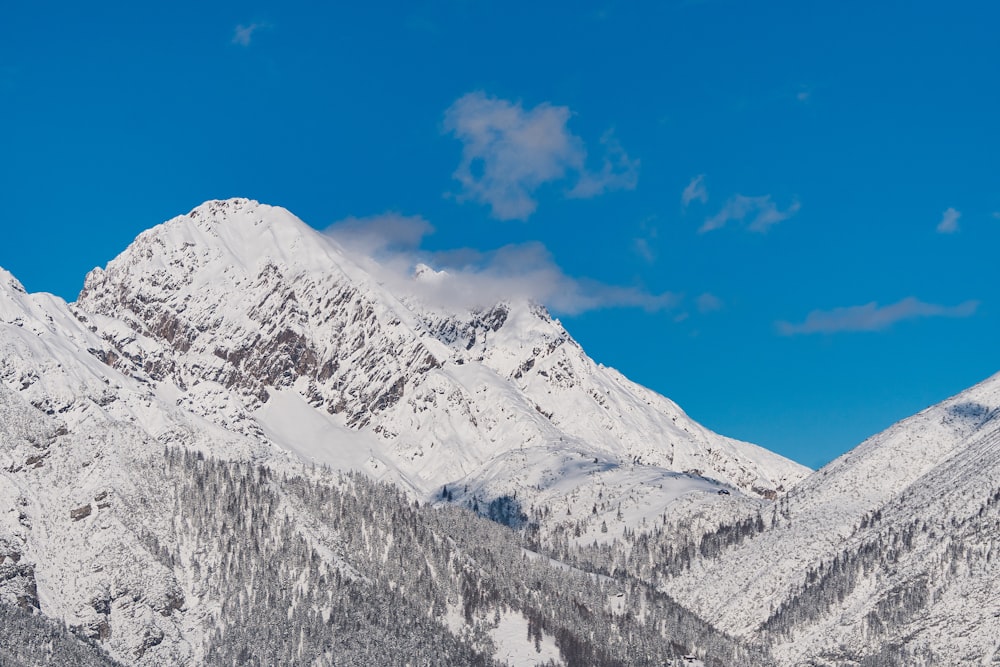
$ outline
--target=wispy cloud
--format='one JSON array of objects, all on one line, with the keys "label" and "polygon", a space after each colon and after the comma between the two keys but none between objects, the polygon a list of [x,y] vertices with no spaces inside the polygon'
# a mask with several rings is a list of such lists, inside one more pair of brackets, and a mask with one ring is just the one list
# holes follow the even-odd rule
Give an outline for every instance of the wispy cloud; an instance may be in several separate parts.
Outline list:
[{"label": "wispy cloud", "polygon": [[648,263],[652,264],[656,260],[657,254],[654,244],[659,234],[658,228],[656,224],[657,216],[653,215],[642,220],[639,225],[639,229],[640,235],[633,239],[633,248],[636,253]]},{"label": "wispy cloud", "polygon": [[703,314],[720,310],[722,309],[723,303],[721,299],[714,295],[706,292],[698,296],[696,300],[696,306],[699,312]]},{"label": "wispy cloud", "polygon": [[233,36],[231,42],[235,44],[246,47],[250,45],[254,35],[257,31],[268,26],[261,23],[252,23],[247,25],[239,24],[234,30]]},{"label": "wispy cloud", "polygon": [[388,253],[401,253],[414,252],[419,249],[424,238],[434,232],[434,227],[421,216],[408,216],[395,212],[387,212],[380,215],[360,218],[351,216],[337,222],[326,230],[327,234],[333,237],[344,246],[349,248],[354,252],[369,257],[378,257]]},{"label": "wispy cloud", "polygon": [[682,192],[682,206],[686,208],[692,201],[699,201],[704,204],[708,202],[708,196],[707,189],[704,183],[705,175],[701,174],[692,179]]},{"label": "wispy cloud", "polygon": [[629,158],[611,132],[606,133],[601,141],[605,149],[602,170],[593,173],[586,169],[587,152],[584,141],[569,131],[567,124],[572,114],[569,108],[543,103],[529,110],[524,109],[521,104],[488,96],[482,92],[472,92],[461,97],[445,111],[444,130],[463,142],[462,160],[453,175],[463,188],[456,197],[460,200],[473,200],[490,206],[493,217],[500,219],[527,219],[537,208],[536,192],[541,186],[575,176],[577,183],[566,195],[575,198],[589,198],[611,190],[635,188],[640,162]]},{"label": "wispy cloud", "polygon": [[642,237],[633,239],[633,247],[636,253],[644,260],[649,263],[653,263],[656,259],[656,255],[652,248],[648,239]]},{"label": "wispy cloud", "polygon": [[738,194],[728,200],[721,210],[714,216],[707,218],[699,231],[703,233],[724,227],[730,222],[736,222],[745,225],[751,231],[764,233],[773,225],[788,219],[796,214],[800,209],[799,201],[793,201],[785,210],[780,210],[772,200],[771,195],[749,197]]},{"label": "wispy cloud", "polygon": [[566,195],[571,198],[589,198],[603,194],[608,191],[621,190],[634,190],[637,184],[640,163],[638,159],[631,159],[610,130],[602,136],[600,142],[605,147],[602,169],[598,172],[583,171],[580,175],[578,182]]},{"label": "wispy cloud", "polygon": [[569,276],[556,263],[546,248],[538,242],[510,245],[486,252],[467,248],[431,252],[420,249],[421,242],[434,228],[422,217],[389,213],[365,218],[348,218],[332,225],[325,232],[348,250],[354,260],[363,266],[381,282],[432,307],[476,309],[490,306],[502,300],[528,299],[543,304],[554,312],[569,315],[610,307],[630,307],[653,311],[671,309],[679,303],[681,297],[669,292],[655,294],[639,287],[611,285],[586,278]]},{"label": "wispy cloud", "polygon": [[876,302],[858,306],[836,308],[828,311],[816,310],[809,313],[804,322],[796,324],[781,321],[777,323],[778,332],[787,336],[800,334],[831,333],[851,331],[876,331],[883,330],[900,321],[919,318],[940,317],[959,318],[973,316],[980,302],[972,300],[951,307],[922,302],[914,297],[908,297],[896,303],[880,307]]},{"label": "wispy cloud", "polygon": [[951,234],[958,231],[958,221],[961,216],[960,212],[950,206],[949,208],[944,211],[941,219],[936,228],[938,233]]}]

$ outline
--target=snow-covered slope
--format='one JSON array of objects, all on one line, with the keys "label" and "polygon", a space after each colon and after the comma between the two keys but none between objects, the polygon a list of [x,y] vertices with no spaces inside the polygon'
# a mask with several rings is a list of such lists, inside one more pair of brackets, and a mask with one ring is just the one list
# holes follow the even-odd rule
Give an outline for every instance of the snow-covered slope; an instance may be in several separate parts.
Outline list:
[{"label": "snow-covered slope", "polygon": [[[157,342],[137,333],[119,350],[94,332],[126,334],[122,324],[94,315],[78,321],[65,303],[47,295],[28,295],[8,273],[0,274],[0,605],[39,612],[100,643],[114,658],[130,665],[267,664],[390,664],[402,655],[422,664],[491,664],[492,655],[516,665],[571,655],[625,656],[638,641],[644,654],[665,658],[697,647],[729,664],[760,664],[758,660],[732,658],[755,654],[662,599],[631,587],[523,558],[515,534],[467,513],[416,508],[409,498],[358,477],[349,482],[330,471],[312,468],[273,444],[289,431],[356,444],[356,432],[303,402],[294,391],[275,388],[264,417],[244,411],[242,394],[218,382],[198,381],[209,388],[197,394],[155,377]],[[625,604],[631,595],[658,605],[653,624],[645,628],[623,612],[602,608],[609,595]],[[511,633],[531,627],[543,653]],[[5,626],[0,641],[38,641],[14,635]],[[1,656],[19,655],[33,644],[21,643]],[[552,636],[559,636],[563,649],[556,651]]]},{"label": "snow-covered slope", "polygon": [[[352,255],[287,212],[245,200],[214,201],[142,234],[120,257],[89,275],[77,304],[26,290],[0,268],[0,604],[36,609],[93,638],[127,664],[150,665],[234,661],[253,640],[243,635],[250,619],[287,653],[329,645],[328,623],[358,624],[336,615],[350,596],[400,602],[363,608],[384,628],[407,624],[403,638],[424,651],[524,659],[570,649],[598,654],[603,641],[633,662],[636,638],[662,656],[679,657],[670,636],[723,664],[768,664],[770,650],[782,665],[997,664],[1000,533],[1000,375],[890,428],[802,481],[807,470],[758,447],[719,436],[690,420],[677,405],[594,362],[538,304],[510,301],[457,310],[432,301],[428,290],[381,282],[375,259]],[[413,499],[464,503],[499,521],[540,525],[523,543],[466,513],[413,508]],[[310,462],[361,472],[403,488],[405,499],[356,477],[349,483]],[[639,582],[653,582],[709,622],[746,642],[732,641]],[[272,612],[300,630],[298,649],[278,630]],[[448,279],[418,266],[413,281]],[[571,576],[565,580],[530,565],[536,560]],[[512,640],[526,626],[535,637],[527,646]],[[536,599],[540,582],[552,598]],[[538,549],[564,561],[538,558]],[[417,543],[424,555],[408,560]]]},{"label": "snow-covered slope", "polygon": [[[391,293],[368,269],[374,260],[354,256],[283,209],[241,199],[210,202],[146,232],[106,268],[92,271],[75,306],[77,315],[116,350],[115,362],[139,365],[157,384],[177,393],[180,404],[233,431],[270,440],[311,460],[385,476],[421,495],[438,494],[445,486],[484,499],[516,495],[524,506],[566,495],[567,487],[591,486],[596,478],[622,490],[637,481],[631,472],[638,465],[658,472],[686,471],[711,480],[700,487],[713,493],[722,483],[756,495],[775,497],[803,477],[807,469],[758,447],[719,436],[692,421],[672,402],[593,362],[541,306],[523,302],[490,303],[473,310],[445,310],[410,293]],[[413,280],[434,279],[424,268]],[[671,489],[660,505],[676,495]]]},{"label": "snow-covered slope", "polygon": [[144,513],[127,502],[139,482],[135,467],[150,457],[159,457],[166,443],[253,461],[270,453],[264,444],[228,431],[179,408],[163,396],[141,369],[121,363],[118,371],[102,362],[114,355],[112,348],[76,319],[62,300],[48,295],[29,295],[9,273],[0,273],[0,602],[36,608],[103,642],[112,653],[146,664],[171,664],[188,652],[186,640],[170,612],[180,598],[180,585],[142,542]]},{"label": "snow-covered slope", "polygon": [[808,658],[826,664],[876,658],[883,664],[989,664],[998,654],[1000,582],[995,575],[1000,549],[1000,374],[899,423],[868,440],[803,481],[777,504],[770,529],[723,552],[718,558],[697,561],[690,571],[666,583],[669,591],[719,627],[744,636],[766,636],[777,644],[777,654],[792,663]]},{"label": "snow-covered slope", "polygon": [[[225,460],[264,464],[282,474],[295,474],[309,461],[358,470],[399,485],[413,497],[449,498],[503,511],[495,517],[518,522],[524,512],[543,524],[586,513],[596,534],[600,515],[616,514],[605,540],[670,504],[691,506],[722,501],[715,491],[728,485],[735,494],[774,495],[802,477],[804,468],[751,445],[723,438],[694,423],[673,403],[594,363],[540,306],[508,302],[457,313],[422,303],[411,294],[393,295],[341,247],[284,211],[244,200],[211,202],[143,234],[106,269],[92,271],[77,303],[70,305],[51,295],[27,293],[10,273],[0,272],[0,603],[39,609],[91,637],[131,665],[198,664],[210,642],[207,633],[226,602],[198,567],[223,563],[220,549],[191,538],[198,526],[176,524],[177,484],[162,460],[180,448]],[[284,525],[312,536],[314,518],[293,505],[283,508]]]}]

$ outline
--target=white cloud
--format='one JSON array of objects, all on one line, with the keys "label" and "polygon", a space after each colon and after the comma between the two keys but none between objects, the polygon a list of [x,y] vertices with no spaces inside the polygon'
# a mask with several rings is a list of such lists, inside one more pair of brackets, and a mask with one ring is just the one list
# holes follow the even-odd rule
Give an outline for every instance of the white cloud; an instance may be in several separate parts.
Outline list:
[{"label": "white cloud", "polygon": [[418,250],[423,239],[434,231],[433,226],[421,216],[405,216],[396,212],[388,212],[381,215],[362,218],[349,217],[333,224],[326,232],[343,245],[355,252],[365,256],[377,257],[387,252],[394,253]]},{"label": "white cloud", "polygon": [[713,217],[706,219],[699,231],[703,233],[709,231],[721,228],[731,221],[745,223],[750,231],[765,233],[772,225],[788,219],[796,214],[800,209],[799,201],[794,201],[784,210],[779,210],[777,206],[772,200],[770,195],[751,197],[738,194],[728,200],[721,210]]},{"label": "white cloud", "polygon": [[996,219],[1000,220],[1000,211],[998,211],[992,213],[992,217]]},{"label": "white cloud", "polygon": [[715,295],[706,292],[697,297],[696,302],[697,309],[702,314],[721,310],[723,306],[723,302]]},{"label": "white cloud", "polygon": [[658,237],[659,231],[656,225],[657,216],[651,215],[640,221],[639,226],[640,235],[633,239],[633,248],[636,253],[648,263],[652,264],[657,259],[657,252],[653,244]]},{"label": "white cloud", "polygon": [[936,228],[938,233],[950,234],[958,231],[958,221],[961,216],[960,212],[950,206],[949,208],[944,211],[941,219]]},{"label": "white cloud", "polygon": [[638,182],[639,159],[634,160],[629,157],[610,130],[601,137],[601,143],[605,148],[602,169],[597,173],[586,171],[582,172],[576,185],[567,195],[568,197],[586,199],[616,190],[634,190]]},{"label": "white cloud", "polygon": [[352,253],[352,258],[395,292],[407,294],[431,306],[471,309],[490,306],[502,300],[528,299],[542,304],[557,313],[572,315],[588,311],[613,307],[636,307],[651,311],[670,309],[679,302],[679,297],[671,293],[654,294],[637,287],[611,285],[588,279],[569,276],[556,264],[548,250],[540,242],[510,245],[488,252],[466,249],[438,252],[421,251],[418,244],[433,228],[420,216],[409,217],[391,213],[367,218],[349,218],[334,224],[325,232]]},{"label": "white cloud", "polygon": [[651,246],[649,239],[640,237],[633,240],[633,246],[636,253],[648,263],[653,263],[656,259],[656,255]]},{"label": "white cloud", "polygon": [[520,104],[488,96],[481,92],[471,92],[459,98],[445,111],[444,130],[463,142],[462,160],[453,175],[463,188],[457,196],[458,200],[473,200],[490,206],[493,217],[500,219],[526,219],[536,210],[535,192],[543,185],[560,181],[572,175],[577,176],[577,184],[567,193],[570,197],[589,198],[614,189],[631,189],[635,187],[639,163],[629,158],[610,132],[602,138],[605,154],[602,170],[594,173],[587,171],[585,166],[587,154],[584,142],[566,127],[571,114],[570,108],[543,103],[527,111]]},{"label": "white cloud", "polygon": [[236,26],[232,39],[232,43],[245,47],[249,46],[252,40],[254,33],[265,26],[263,24],[255,23],[247,25],[240,24]]},{"label": "white cloud", "polygon": [[268,22],[256,22],[246,25],[242,24],[236,25],[231,42],[244,47],[249,47],[252,42],[259,31],[266,30],[272,27]]},{"label": "white cloud", "polygon": [[682,205],[686,208],[692,201],[699,201],[703,204],[707,203],[708,199],[708,194],[704,182],[705,174],[700,174],[692,179],[682,192]]},{"label": "white cloud", "polygon": [[978,301],[968,301],[952,307],[926,303],[910,296],[896,303],[880,307],[876,302],[858,306],[836,308],[828,311],[815,310],[809,313],[804,322],[797,324],[786,322],[777,322],[778,333],[786,335],[841,332],[846,331],[877,331],[885,329],[899,321],[918,318],[935,317],[950,317],[955,318],[968,317],[974,314],[979,305]]}]

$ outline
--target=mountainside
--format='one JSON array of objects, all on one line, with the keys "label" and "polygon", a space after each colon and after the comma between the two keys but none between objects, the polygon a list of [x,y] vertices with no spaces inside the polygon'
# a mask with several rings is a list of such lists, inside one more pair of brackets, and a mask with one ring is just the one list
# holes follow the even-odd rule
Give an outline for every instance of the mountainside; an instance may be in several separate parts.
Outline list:
[{"label": "mountainside", "polygon": [[[710,558],[698,559],[686,573],[665,580],[665,589],[720,628],[747,637],[764,637],[775,646],[776,657],[793,663],[809,658],[816,664],[940,665],[945,664],[993,664],[1000,659],[997,631],[1000,626],[1000,581],[996,576],[1000,547],[1000,374],[995,376],[876,435],[806,479],[777,503],[768,528]],[[714,582],[710,591],[703,586],[705,579]]]},{"label": "mountainside", "polygon": [[[577,489],[582,509],[591,509],[595,485],[608,487],[616,505],[627,498],[624,490],[645,479],[671,478],[666,471],[692,471],[692,476],[642,501],[660,506],[698,489],[714,494],[721,482],[753,495],[775,497],[809,471],[756,446],[721,437],[690,420],[674,403],[593,362],[541,306],[524,302],[487,303],[473,310],[445,309],[409,293],[391,294],[362,264],[373,260],[355,257],[284,210],[244,200],[205,203],[188,214],[147,231],[105,268],[92,271],[74,309],[114,350],[110,363],[139,366],[155,384],[179,391],[177,402],[231,431],[266,439],[309,460],[362,470],[426,496],[450,488],[463,500],[517,497],[522,505],[556,505]],[[412,281],[443,280],[423,267]]]},{"label": "mountainside", "polygon": [[242,460],[274,459],[271,447],[231,432],[176,406],[136,367],[111,368],[103,362],[115,352],[73,316],[65,302],[48,295],[29,295],[9,273],[0,273],[0,508],[0,603],[41,611],[100,643],[117,658],[131,662],[146,658],[146,664],[173,664],[185,654],[186,632],[171,616],[182,603],[181,584],[145,545],[151,530],[142,511],[155,499],[141,493],[143,470],[162,457],[165,446],[184,447]]},{"label": "mountainside", "polygon": [[[393,488],[323,470],[280,470],[255,463],[213,460],[200,452],[147,441],[137,430],[110,423],[63,433],[57,417],[35,409],[0,384],[0,437],[6,455],[2,472],[5,512],[0,530],[0,615],[12,621],[0,627],[0,657],[16,664],[113,664],[96,645],[126,664],[354,665],[427,664],[493,665],[500,656],[513,657],[513,664],[680,664],[682,655],[696,653],[709,665],[767,664],[766,653],[725,637],[668,598],[635,581],[604,579],[563,568],[523,548],[516,532],[462,510],[419,507]],[[74,642],[65,630],[24,613],[35,609],[64,623],[91,643]],[[46,452],[41,461],[27,464],[40,445]],[[642,623],[629,610],[646,608]]]},{"label": "mountainside", "polygon": [[[262,584],[268,577],[299,582],[282,602],[297,632],[320,632],[316,618],[293,611],[325,609],[318,623],[335,625],[331,615],[350,600],[383,600],[337,631],[357,644],[332,647],[323,633],[273,649],[273,658],[309,649],[316,665],[365,660],[358,627],[411,628],[382,649],[451,654],[462,664],[508,655],[517,664],[578,656],[589,664],[634,664],[622,637],[640,640],[651,660],[676,659],[694,650],[709,663],[759,664],[764,654],[726,638],[660,594],[592,592],[575,626],[599,621],[618,635],[578,635],[566,613],[527,598],[532,570],[511,572],[492,562],[517,535],[493,536],[491,552],[472,559],[462,550],[426,557],[426,595],[442,596],[442,606],[382,608],[400,587],[421,576],[419,562],[405,565],[394,582],[375,577],[391,554],[397,520],[338,527],[329,523],[287,483],[318,463],[391,481],[416,499],[460,502],[507,524],[544,526],[587,519],[585,530],[608,541],[664,508],[723,504],[718,488],[772,497],[805,474],[805,469],[759,448],[718,436],[692,422],[673,403],[594,363],[540,305],[504,302],[458,313],[389,293],[341,248],[282,210],[237,200],[211,203],[147,232],[105,269],[92,271],[76,305],[48,295],[28,294],[10,273],[0,273],[0,465],[0,604],[42,611],[131,665],[186,664],[247,659],[246,636],[223,631],[272,612],[280,596]],[[452,597],[488,586],[483,576],[503,577],[514,589],[454,618]],[[663,607],[663,622],[631,627],[632,595],[643,608]],[[584,590],[541,560],[556,596]],[[320,484],[337,486],[336,473],[320,468],[311,473]],[[198,471],[208,457],[226,461],[207,479]],[[285,569],[257,574],[253,554]],[[539,651],[523,654],[523,628],[535,635]],[[381,492],[362,486],[356,502],[373,503]],[[462,536],[428,527],[439,545]],[[617,591],[640,584],[609,579]],[[472,516],[459,532],[479,531]],[[449,573],[470,565],[466,581]],[[408,519],[425,526],[434,513]]]},{"label": "mountainside", "polygon": [[[595,577],[566,568],[524,548],[518,534],[465,511],[419,507],[393,489],[304,464],[254,436],[232,432],[187,410],[179,392],[157,384],[135,360],[112,359],[115,353],[87,327],[75,323],[66,304],[55,298],[28,294],[6,273],[0,284],[0,507],[0,610],[12,621],[0,629],[1,658],[19,665],[47,650],[49,664],[112,664],[96,645],[126,664],[494,664],[499,657],[510,664],[681,664],[683,655],[695,653],[708,665],[767,664],[766,652],[727,638],[665,596],[635,581]],[[96,644],[76,643],[66,632],[16,608],[56,619]],[[642,622],[631,610],[645,609]]]},{"label": "mountainside", "polygon": [[121,663],[113,660],[96,643],[83,640],[53,620],[18,608],[0,604],[0,664],[4,667],[121,667]]}]

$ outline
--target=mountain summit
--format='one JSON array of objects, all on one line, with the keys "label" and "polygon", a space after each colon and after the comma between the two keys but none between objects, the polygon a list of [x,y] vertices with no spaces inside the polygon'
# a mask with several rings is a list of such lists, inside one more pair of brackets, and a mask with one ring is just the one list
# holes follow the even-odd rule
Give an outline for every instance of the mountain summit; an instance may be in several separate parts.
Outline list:
[{"label": "mountain summit", "polygon": [[[283,209],[244,199],[210,202],[144,233],[105,268],[90,272],[75,307],[81,317],[102,316],[127,325],[96,329],[123,361],[140,366],[154,382],[174,386],[190,408],[221,425],[267,439],[310,460],[388,477],[422,495],[450,486],[484,496],[537,496],[553,486],[619,476],[624,468],[685,472],[712,485],[726,484],[753,495],[774,497],[803,477],[808,470],[756,446],[721,437],[692,421],[672,402],[593,362],[558,322],[538,304],[517,300],[447,310],[421,297],[421,292],[395,293],[368,270],[375,260],[354,256]],[[418,265],[413,280],[447,280],[447,276]]]}]

